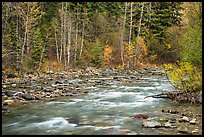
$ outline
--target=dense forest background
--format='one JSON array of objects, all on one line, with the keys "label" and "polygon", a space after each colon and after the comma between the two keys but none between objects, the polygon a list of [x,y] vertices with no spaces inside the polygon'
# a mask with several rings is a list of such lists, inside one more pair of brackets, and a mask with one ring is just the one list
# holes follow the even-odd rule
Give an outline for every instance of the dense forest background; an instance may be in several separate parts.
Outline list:
[{"label": "dense forest background", "polygon": [[202,32],[202,2],[2,2],[2,74],[17,73],[31,71],[46,71],[51,69],[56,71],[67,70],[70,68],[81,68],[89,66],[98,67],[113,67],[119,69],[132,69],[145,65],[171,63],[179,65],[179,62],[188,62],[193,67],[202,69]]}]

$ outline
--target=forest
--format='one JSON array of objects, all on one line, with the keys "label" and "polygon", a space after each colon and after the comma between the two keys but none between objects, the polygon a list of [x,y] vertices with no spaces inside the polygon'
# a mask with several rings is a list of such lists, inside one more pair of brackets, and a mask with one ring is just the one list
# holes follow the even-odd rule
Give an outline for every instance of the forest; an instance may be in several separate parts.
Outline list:
[{"label": "forest", "polygon": [[2,126],[2,134],[61,134],[65,135],[86,134],[112,134],[145,135],[154,134],[159,135],[202,134],[202,10],[202,2],[2,2]]},{"label": "forest", "polygon": [[[202,22],[202,6],[201,2],[2,2],[2,73],[3,77],[11,73],[18,77],[27,72],[44,72],[50,70],[58,71],[67,70],[70,68],[85,68],[89,66],[100,68],[108,67],[115,68],[120,70],[133,69],[140,67],[155,65],[164,66],[168,72],[169,76],[173,79],[177,87],[184,88],[181,82],[185,80],[185,88],[195,88],[201,88],[202,54],[201,38]],[[190,76],[186,80],[185,75]]]}]

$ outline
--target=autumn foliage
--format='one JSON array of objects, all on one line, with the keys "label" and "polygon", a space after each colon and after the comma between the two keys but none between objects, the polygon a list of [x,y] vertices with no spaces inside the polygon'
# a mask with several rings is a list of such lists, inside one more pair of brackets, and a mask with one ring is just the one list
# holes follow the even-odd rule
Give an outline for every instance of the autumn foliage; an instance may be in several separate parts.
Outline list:
[{"label": "autumn foliage", "polygon": [[106,65],[110,66],[111,64],[111,57],[112,49],[109,45],[105,45],[104,51],[103,54],[103,58]]},{"label": "autumn foliage", "polygon": [[138,44],[139,48],[137,55],[137,63],[136,61],[137,65],[137,66],[141,66],[142,64],[142,60],[145,55],[147,55],[147,51],[148,51],[146,44],[143,38],[139,36],[139,37],[136,38],[136,43]]}]

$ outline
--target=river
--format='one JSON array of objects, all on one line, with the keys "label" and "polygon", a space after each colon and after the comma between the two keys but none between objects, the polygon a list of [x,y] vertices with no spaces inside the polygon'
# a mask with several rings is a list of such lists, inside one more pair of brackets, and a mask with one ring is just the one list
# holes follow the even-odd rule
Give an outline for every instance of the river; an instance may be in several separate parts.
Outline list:
[{"label": "river", "polygon": [[[8,134],[21,135],[69,135],[73,134],[82,135],[100,135],[98,134],[107,135],[116,135],[120,134],[125,135],[149,135],[172,134],[179,134],[174,128],[146,128],[142,127],[143,120],[135,120],[134,116],[138,114],[146,114],[157,120],[163,116],[167,116],[160,111],[163,109],[175,109],[182,111],[187,108],[196,113],[202,113],[201,106],[195,106],[187,105],[187,107],[183,107],[176,103],[172,103],[169,99],[153,98],[149,97],[144,99],[144,97],[164,92],[173,91],[174,89],[165,76],[140,75],[142,76],[103,76],[82,78],[70,79],[69,81],[80,83],[82,85],[79,90],[88,90],[89,92],[85,95],[70,98],[62,97],[45,101],[30,101],[21,105],[14,107],[10,113],[2,113],[2,134],[4,135]],[[83,80],[89,83],[100,81],[98,85],[92,86],[88,84],[83,84]],[[197,124],[197,128],[202,129],[202,123]],[[106,85],[100,85],[100,82],[106,82]]]}]

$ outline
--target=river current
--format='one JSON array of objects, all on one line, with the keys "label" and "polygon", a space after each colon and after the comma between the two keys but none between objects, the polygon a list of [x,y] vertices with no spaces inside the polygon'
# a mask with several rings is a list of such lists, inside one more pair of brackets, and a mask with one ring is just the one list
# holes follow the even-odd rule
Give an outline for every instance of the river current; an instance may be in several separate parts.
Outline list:
[{"label": "river current", "polygon": [[[165,76],[153,76],[143,76],[136,78],[133,76],[117,76],[116,81],[112,76],[100,77],[70,79],[70,81],[75,82],[83,81],[83,80],[91,82],[98,81],[108,81],[109,85],[107,86],[89,86],[85,84],[80,90],[89,90],[89,92],[85,95],[69,98],[64,97],[45,101],[29,102],[12,109],[11,113],[3,114],[2,112],[2,134],[11,134],[18,135],[16,134],[39,135],[41,134],[46,135],[68,135],[72,134],[95,135],[132,134],[132,135],[147,134],[152,134],[156,135],[161,134],[158,129],[150,128],[143,128],[142,125],[143,120],[134,120],[133,117],[138,114],[146,114],[152,117],[156,117],[161,114],[161,110],[171,106],[172,104],[169,100],[157,98],[144,98],[147,96],[157,94],[164,92],[173,91],[174,87],[168,81]],[[173,130],[169,132],[169,134],[173,133]],[[123,81],[118,81],[117,79],[121,79]]]}]

